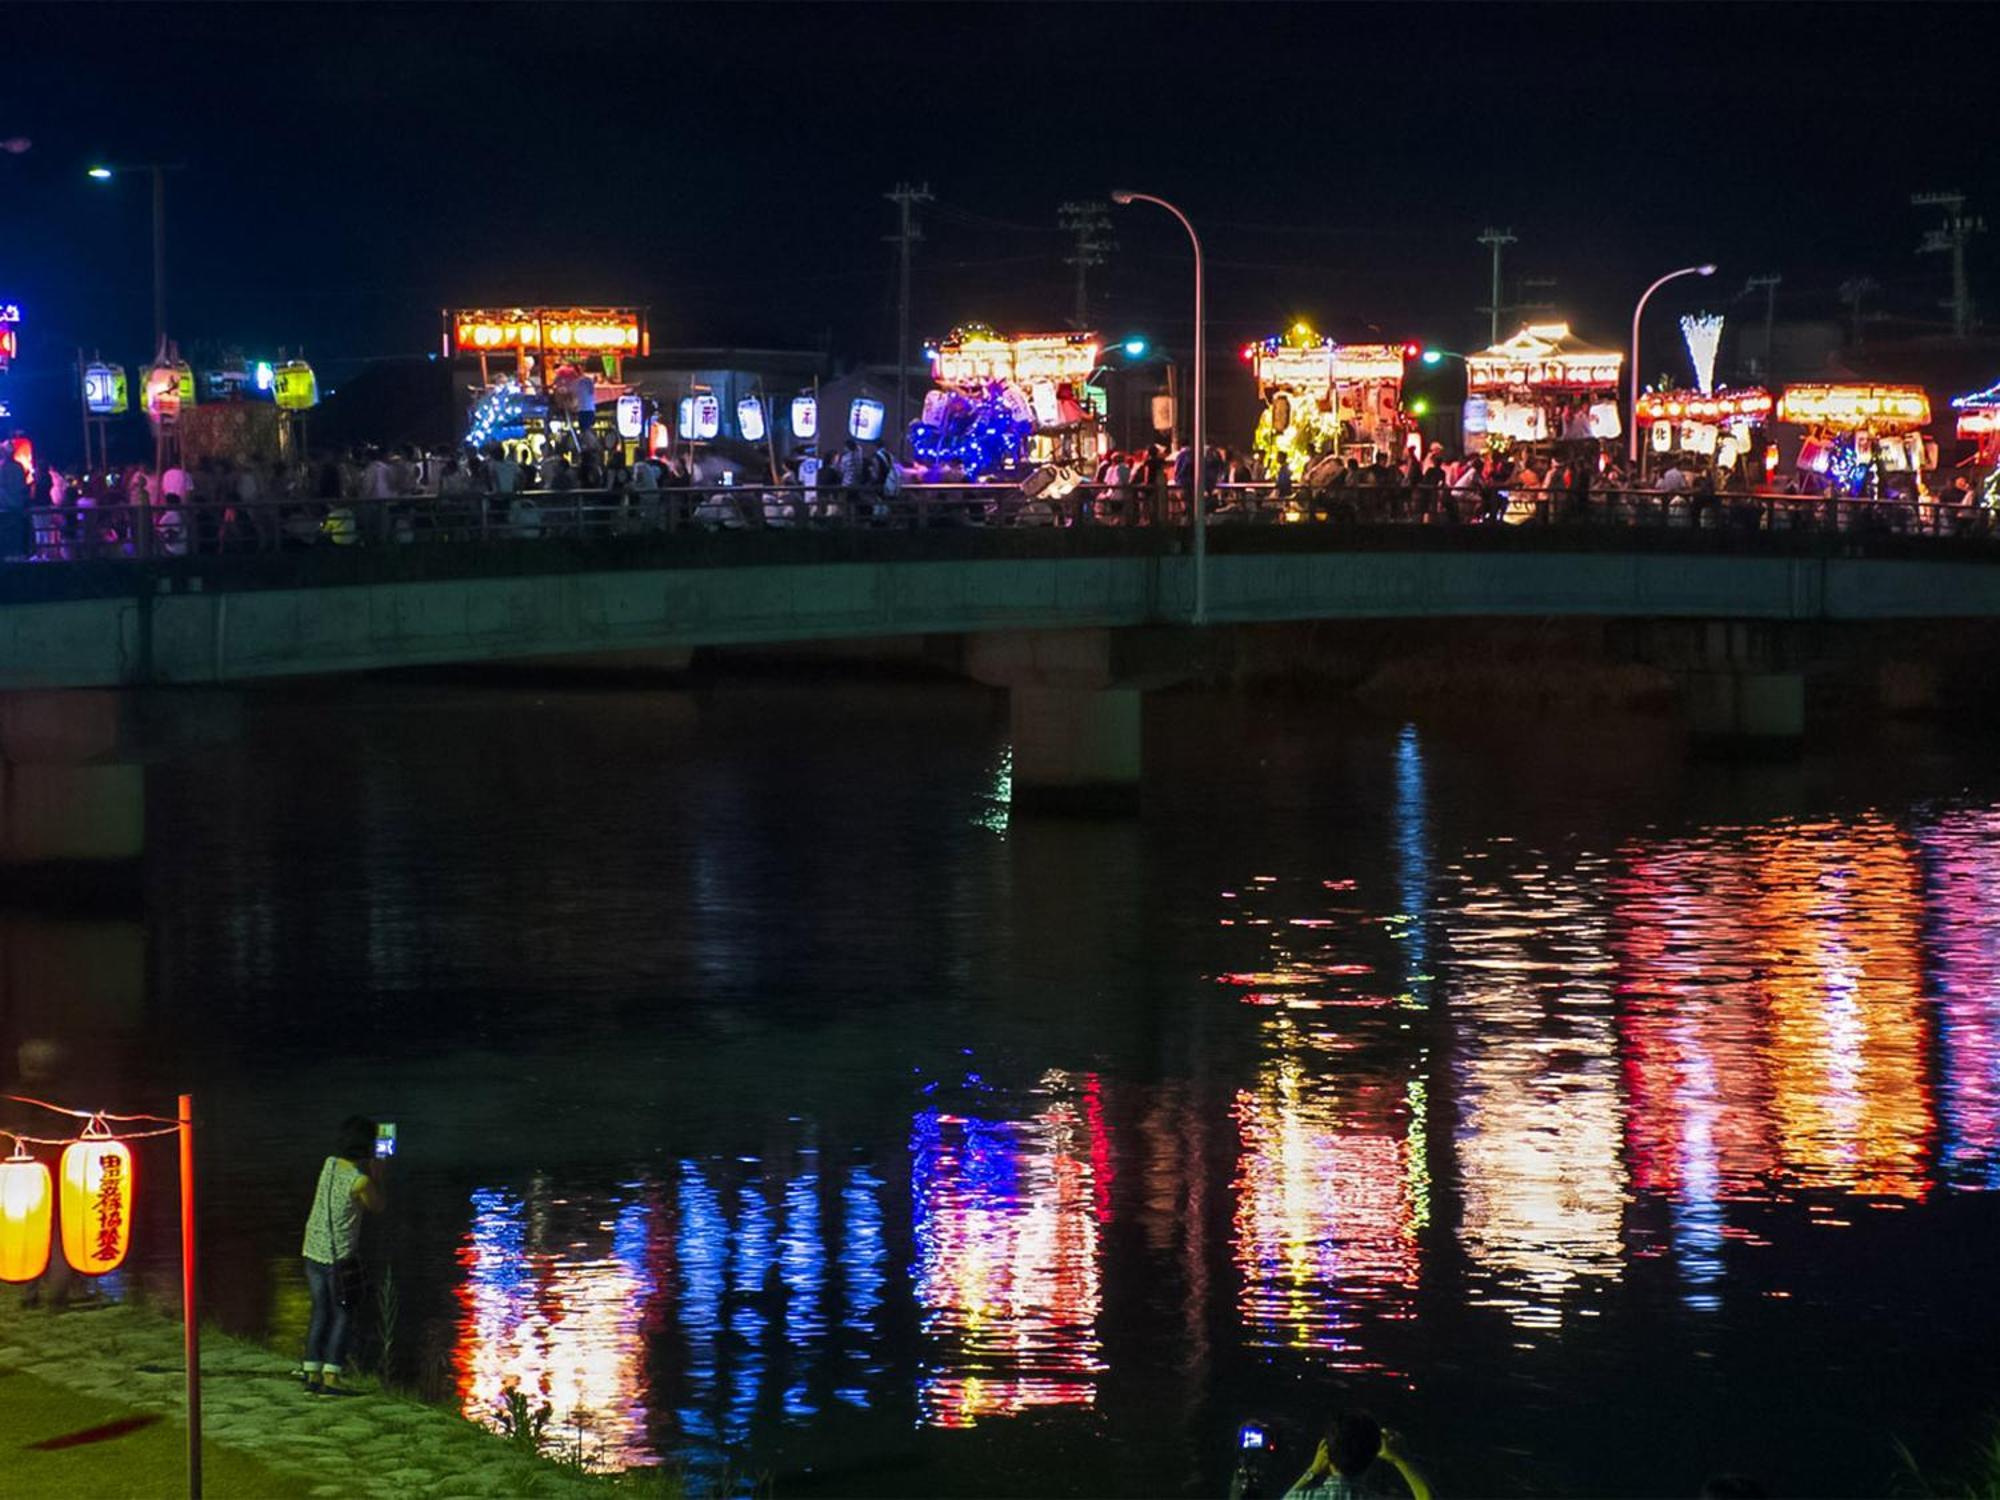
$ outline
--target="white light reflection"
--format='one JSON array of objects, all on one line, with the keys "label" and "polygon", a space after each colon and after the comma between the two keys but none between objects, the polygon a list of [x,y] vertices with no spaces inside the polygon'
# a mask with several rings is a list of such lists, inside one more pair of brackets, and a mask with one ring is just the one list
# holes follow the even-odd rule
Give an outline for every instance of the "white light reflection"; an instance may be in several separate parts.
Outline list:
[{"label": "white light reflection", "polygon": [[1590,1283],[1614,1281],[1622,1274],[1621,1224],[1625,1198],[1617,1045],[1611,1006],[1607,933],[1601,902],[1602,861],[1587,856],[1560,873],[1546,864],[1507,866],[1496,851],[1479,851],[1453,869],[1462,890],[1440,907],[1453,923],[1445,936],[1466,977],[1450,998],[1457,1040],[1458,1162],[1464,1190],[1460,1240],[1472,1266],[1476,1302],[1501,1308],[1523,1329],[1559,1328],[1568,1296]]}]

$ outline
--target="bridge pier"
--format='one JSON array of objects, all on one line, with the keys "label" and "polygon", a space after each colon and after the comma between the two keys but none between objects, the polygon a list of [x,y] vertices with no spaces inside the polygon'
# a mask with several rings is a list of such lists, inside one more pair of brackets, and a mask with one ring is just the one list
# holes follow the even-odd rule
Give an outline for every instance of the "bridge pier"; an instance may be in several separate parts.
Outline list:
[{"label": "bridge pier", "polygon": [[1138,810],[1143,763],[1142,695],[1194,674],[1222,638],[1180,627],[1137,627],[1124,629],[987,632],[967,636],[961,661],[974,680],[1009,690],[1013,753],[1011,801],[1020,810],[1090,815],[1117,815]]},{"label": "bridge pier", "polygon": [[1011,779],[1013,805],[1024,810],[1094,814],[1133,812],[1138,808],[1142,765],[1141,692],[1133,687],[1086,688],[1052,687],[1023,683],[1010,688],[1009,716],[1013,753]]},{"label": "bridge pier", "polygon": [[1714,620],[1701,624],[1694,659],[1683,673],[1683,700],[1693,749],[1699,754],[1759,759],[1791,758],[1802,752],[1806,726],[1806,679],[1794,659],[1792,633],[1772,624]]},{"label": "bridge pier", "polygon": [[154,695],[114,690],[0,692],[0,884],[32,894],[134,879],[145,848],[145,763],[166,750],[213,742],[234,732],[236,704],[232,696],[214,694]]}]

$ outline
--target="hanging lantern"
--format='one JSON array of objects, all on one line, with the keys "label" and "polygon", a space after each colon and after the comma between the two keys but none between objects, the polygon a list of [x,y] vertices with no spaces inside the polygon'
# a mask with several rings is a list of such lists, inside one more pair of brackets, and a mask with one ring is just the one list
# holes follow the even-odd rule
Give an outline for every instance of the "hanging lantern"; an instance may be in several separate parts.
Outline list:
[{"label": "hanging lantern", "polygon": [[61,1160],[60,1231],[65,1259],[79,1274],[100,1275],[121,1266],[129,1249],[132,1190],[132,1157],[128,1145],[103,1133],[102,1123],[93,1120],[84,1137],[65,1147]]},{"label": "hanging lantern", "polygon": [[147,415],[157,423],[170,424],[177,420],[183,403],[183,394],[176,370],[172,365],[147,366],[142,373],[142,399]]},{"label": "hanging lantern", "polygon": [[720,428],[720,410],[718,398],[711,394],[696,395],[693,401],[693,417],[694,435],[698,440],[707,441],[718,437]]},{"label": "hanging lantern", "polygon": [[123,409],[118,403],[120,382],[115,382],[112,368],[102,363],[93,363],[86,368],[83,379],[83,397],[86,409],[93,415],[105,416],[112,415]]},{"label": "hanging lantern", "polygon": [[642,398],[635,394],[620,395],[616,403],[616,430],[622,439],[637,440],[644,432],[644,403]]},{"label": "hanging lantern", "polygon": [[762,402],[754,397],[746,397],[738,401],[737,416],[740,434],[744,440],[753,443],[763,441],[767,432]]},{"label": "hanging lantern", "polygon": [[817,397],[802,394],[793,399],[791,405],[791,423],[794,436],[801,440],[813,440],[817,434]]},{"label": "hanging lantern", "polygon": [[878,441],[881,437],[886,415],[885,403],[872,398],[860,397],[853,401],[850,408],[849,425],[850,436],[862,442]]},{"label": "hanging lantern", "polygon": [[302,360],[290,360],[277,367],[272,374],[272,385],[275,403],[279,409],[292,412],[309,410],[318,404],[316,377],[310,365]]},{"label": "hanging lantern", "polygon": [[197,395],[194,372],[185,360],[175,359],[170,367],[174,374],[182,406],[191,406],[197,403]]},{"label": "hanging lantern", "polygon": [[678,422],[677,427],[678,435],[683,439],[692,440],[695,435],[694,401],[692,397],[682,397],[678,404]]},{"label": "hanging lantern", "polygon": [[17,1140],[13,1154],[0,1165],[0,1282],[24,1282],[38,1279],[47,1268],[51,1249],[51,1177],[47,1166],[27,1155]]},{"label": "hanging lantern", "polygon": [[1650,442],[1652,451],[1658,455],[1672,451],[1674,430],[1671,422],[1657,421],[1652,424]]}]

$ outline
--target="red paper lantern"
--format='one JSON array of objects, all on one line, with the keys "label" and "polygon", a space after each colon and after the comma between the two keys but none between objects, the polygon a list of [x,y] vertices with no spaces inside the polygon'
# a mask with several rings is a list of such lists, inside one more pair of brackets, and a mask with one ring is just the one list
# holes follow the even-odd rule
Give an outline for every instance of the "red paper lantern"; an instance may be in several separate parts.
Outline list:
[{"label": "red paper lantern", "polygon": [[85,1275],[99,1275],[116,1269],[124,1260],[129,1249],[133,1176],[132,1154],[128,1146],[112,1137],[89,1134],[65,1147],[61,1160],[60,1220],[64,1257],[72,1268]]},{"label": "red paper lantern", "polygon": [[0,1282],[24,1282],[42,1276],[50,1259],[52,1186],[48,1167],[26,1155],[17,1141],[13,1155],[0,1164]]}]

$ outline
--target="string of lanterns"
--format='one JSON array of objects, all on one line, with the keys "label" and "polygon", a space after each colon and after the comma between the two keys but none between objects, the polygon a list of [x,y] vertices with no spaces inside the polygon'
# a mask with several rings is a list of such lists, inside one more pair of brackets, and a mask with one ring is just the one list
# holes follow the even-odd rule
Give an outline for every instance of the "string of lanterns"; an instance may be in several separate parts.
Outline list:
[{"label": "string of lanterns", "polygon": [[[48,1268],[54,1240],[60,1239],[65,1261],[78,1273],[95,1276],[118,1269],[129,1252],[135,1175],[131,1142],[178,1133],[179,1123],[154,1115],[122,1115],[69,1109],[25,1096],[0,1095],[4,1099],[86,1121],[77,1137],[51,1138],[6,1131],[13,1141],[12,1153],[0,1161],[0,1282],[19,1283],[38,1279]],[[26,1149],[30,1144],[61,1149],[56,1173]],[[114,1125],[153,1125],[161,1128],[114,1131]]]}]

